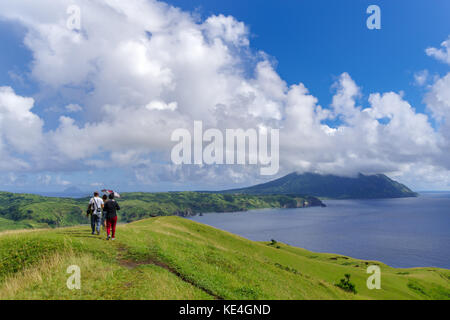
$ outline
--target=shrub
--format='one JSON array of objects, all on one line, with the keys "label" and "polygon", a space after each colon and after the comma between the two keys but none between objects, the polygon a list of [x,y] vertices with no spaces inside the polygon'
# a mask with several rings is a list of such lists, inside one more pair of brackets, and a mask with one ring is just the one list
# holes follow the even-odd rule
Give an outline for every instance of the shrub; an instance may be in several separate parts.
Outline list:
[{"label": "shrub", "polygon": [[351,292],[355,294],[357,293],[356,288],[354,284],[350,282],[350,279],[351,275],[349,274],[345,274],[344,276],[345,278],[340,279],[340,281],[336,286],[346,291]]}]

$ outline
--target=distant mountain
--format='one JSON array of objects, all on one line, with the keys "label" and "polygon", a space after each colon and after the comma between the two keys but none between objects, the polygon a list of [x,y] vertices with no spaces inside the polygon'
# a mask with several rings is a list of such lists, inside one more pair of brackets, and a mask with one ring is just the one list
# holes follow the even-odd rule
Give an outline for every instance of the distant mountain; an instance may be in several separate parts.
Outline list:
[{"label": "distant mountain", "polygon": [[47,191],[37,191],[31,192],[31,193],[46,197],[70,198],[82,198],[87,197],[91,195],[91,192],[83,191],[77,187],[75,186],[70,186],[68,187],[62,191],[57,192]]},{"label": "distant mountain", "polygon": [[87,193],[82,191],[82,190],[75,186],[71,186],[67,188],[61,193],[72,194],[74,194]]},{"label": "distant mountain", "polygon": [[317,197],[339,199],[365,199],[388,198],[414,197],[418,194],[413,192],[406,186],[391,179],[384,174],[368,175],[359,174],[357,177],[344,177],[333,175],[323,175],[311,173],[298,174],[294,172],[283,177],[269,182],[245,188],[222,191],[225,193],[262,194],[281,194],[308,195]]}]

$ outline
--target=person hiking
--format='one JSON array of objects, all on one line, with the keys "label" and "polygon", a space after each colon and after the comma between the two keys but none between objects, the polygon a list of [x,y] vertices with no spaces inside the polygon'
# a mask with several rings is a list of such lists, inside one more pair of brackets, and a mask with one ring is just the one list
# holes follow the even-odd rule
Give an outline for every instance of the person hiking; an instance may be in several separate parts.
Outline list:
[{"label": "person hiking", "polygon": [[[114,192],[109,194],[109,200],[105,202],[104,209],[104,215],[106,222],[106,226],[107,236],[106,240],[110,239],[115,240],[115,235],[117,219],[117,210],[121,210],[119,205],[114,199]],[[110,230],[111,232],[112,237],[110,237]]]},{"label": "person hiking", "polygon": [[94,197],[90,199],[89,203],[88,212],[90,212],[91,216],[91,224],[92,234],[94,235],[96,230],[98,236],[100,233],[100,228],[102,216],[102,210],[104,206],[104,204],[103,200],[99,197],[99,193],[98,192],[94,192]]},{"label": "person hiking", "polygon": [[[102,225],[104,229],[106,229],[105,220],[105,210],[103,210],[101,221],[101,225]],[[108,199],[108,196],[105,194],[103,194],[102,199],[105,204]]]}]

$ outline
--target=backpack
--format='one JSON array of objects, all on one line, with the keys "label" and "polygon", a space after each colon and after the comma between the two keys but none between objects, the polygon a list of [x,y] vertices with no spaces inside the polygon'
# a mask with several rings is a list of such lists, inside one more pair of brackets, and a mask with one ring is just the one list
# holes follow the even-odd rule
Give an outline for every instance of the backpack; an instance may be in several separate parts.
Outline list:
[{"label": "backpack", "polygon": [[99,216],[101,215],[101,207],[98,207],[98,204],[95,197],[94,196],[93,207],[93,214],[95,214]]},{"label": "backpack", "polygon": [[101,215],[101,208],[99,208],[95,199],[95,196],[93,199],[93,203],[89,205],[88,210],[87,208],[87,213],[88,215],[91,214]]}]

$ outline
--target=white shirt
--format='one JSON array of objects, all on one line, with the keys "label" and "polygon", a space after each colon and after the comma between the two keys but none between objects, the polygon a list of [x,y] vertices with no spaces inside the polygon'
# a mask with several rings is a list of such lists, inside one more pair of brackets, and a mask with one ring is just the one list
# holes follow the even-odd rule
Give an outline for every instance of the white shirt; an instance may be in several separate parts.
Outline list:
[{"label": "white shirt", "polygon": [[[102,207],[101,207],[104,203],[102,199],[98,196],[96,197],[91,198],[89,204],[94,206],[90,207],[93,209],[93,213],[97,215],[101,215],[101,213]],[[97,208],[101,210],[99,212],[97,209]]]}]

